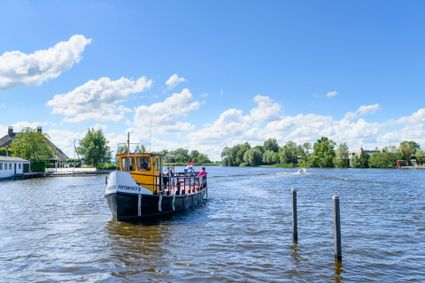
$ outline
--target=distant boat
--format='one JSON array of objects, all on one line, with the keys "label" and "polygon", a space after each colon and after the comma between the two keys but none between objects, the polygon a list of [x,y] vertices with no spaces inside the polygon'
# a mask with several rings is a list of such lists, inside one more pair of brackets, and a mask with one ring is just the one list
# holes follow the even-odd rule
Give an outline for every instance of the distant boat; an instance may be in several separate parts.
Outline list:
[{"label": "distant boat", "polygon": [[303,168],[300,168],[297,173],[300,174],[307,174],[307,169]]},{"label": "distant boat", "polygon": [[196,176],[198,172],[193,171],[179,172],[163,172],[163,155],[151,153],[131,153],[126,153],[117,154],[117,170],[111,173],[107,179],[105,191],[105,195],[113,217],[118,220],[134,220],[147,218],[184,211],[199,206],[204,203],[208,196],[207,175],[200,176]]}]

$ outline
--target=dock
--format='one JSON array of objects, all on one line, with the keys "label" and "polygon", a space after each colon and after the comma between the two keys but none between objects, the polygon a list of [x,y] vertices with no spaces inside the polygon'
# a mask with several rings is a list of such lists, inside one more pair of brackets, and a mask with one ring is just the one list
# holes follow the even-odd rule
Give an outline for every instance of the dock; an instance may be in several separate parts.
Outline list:
[{"label": "dock", "polygon": [[77,176],[88,176],[97,175],[108,174],[112,171],[110,170],[101,170],[94,168],[46,168],[45,175],[47,177],[56,177]]}]

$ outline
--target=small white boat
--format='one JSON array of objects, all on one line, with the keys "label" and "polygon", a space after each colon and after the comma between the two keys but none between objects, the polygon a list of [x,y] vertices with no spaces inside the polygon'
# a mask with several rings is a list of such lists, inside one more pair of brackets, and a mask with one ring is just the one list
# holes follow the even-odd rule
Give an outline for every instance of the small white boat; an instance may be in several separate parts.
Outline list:
[{"label": "small white boat", "polygon": [[300,168],[297,173],[300,174],[307,174],[307,169],[303,168]]}]

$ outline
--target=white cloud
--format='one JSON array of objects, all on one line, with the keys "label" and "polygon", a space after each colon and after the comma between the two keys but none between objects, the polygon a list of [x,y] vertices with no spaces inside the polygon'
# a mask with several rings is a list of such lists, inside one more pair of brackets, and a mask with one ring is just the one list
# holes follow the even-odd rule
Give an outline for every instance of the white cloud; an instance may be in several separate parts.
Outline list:
[{"label": "white cloud", "polygon": [[39,85],[48,80],[59,76],[64,71],[69,69],[82,58],[82,54],[85,48],[92,41],[83,35],[74,35],[67,41],[63,41],[48,49],[35,51],[34,53],[28,54],[18,51],[12,51],[3,53],[0,57],[0,88],[6,88],[18,85]]},{"label": "white cloud", "polygon": [[174,93],[163,101],[148,106],[144,105],[138,106],[135,112],[134,123],[139,129],[149,129],[151,124],[156,133],[183,133],[191,130],[195,127],[191,123],[180,120],[191,112],[198,109],[201,103],[193,100],[191,92],[187,88],[178,93]]},{"label": "white cloud", "polygon": [[355,112],[347,112],[344,117],[344,119],[351,120],[353,120],[367,114],[373,114],[379,111],[380,109],[380,105],[378,104],[373,104],[371,105],[363,105],[358,108]]},{"label": "white cloud", "polygon": [[[326,136],[338,143],[346,142],[351,149],[382,147],[391,144],[398,144],[404,140],[414,140],[425,146],[425,109],[420,109],[411,115],[380,123],[374,123],[358,117],[366,114],[374,113],[380,109],[379,104],[361,106],[354,112],[347,113],[346,116],[354,115],[357,120],[343,118],[338,120],[331,116],[312,114],[300,114],[293,116],[279,115],[280,105],[276,105],[269,97],[257,97],[253,100],[258,104],[246,115],[242,110],[233,108],[222,112],[214,122],[192,132],[186,143],[191,147],[207,153],[214,160],[219,160],[221,151],[226,146],[230,146],[248,141],[252,145],[259,145],[269,138],[276,138],[281,145],[289,141],[300,143],[308,142],[313,143],[322,136]],[[273,106],[269,113],[262,113],[259,109],[266,109],[265,105]]]},{"label": "white cloud", "polygon": [[92,119],[98,121],[118,121],[124,118],[125,114],[132,111],[120,104],[126,98],[132,94],[142,92],[151,87],[152,81],[142,77],[136,80],[131,80],[123,77],[117,80],[112,80],[106,76],[95,81],[91,80],[67,93],[55,95],[54,98],[47,102],[47,106],[52,107],[52,113],[64,115],[67,122],[79,122]]},{"label": "white cloud", "polygon": [[337,91],[335,90],[333,90],[326,93],[327,98],[328,97],[331,98],[337,96]]},{"label": "white cloud", "polygon": [[175,87],[181,83],[186,82],[186,79],[182,77],[180,77],[176,74],[173,74],[166,82],[167,87],[170,88],[170,89]]}]

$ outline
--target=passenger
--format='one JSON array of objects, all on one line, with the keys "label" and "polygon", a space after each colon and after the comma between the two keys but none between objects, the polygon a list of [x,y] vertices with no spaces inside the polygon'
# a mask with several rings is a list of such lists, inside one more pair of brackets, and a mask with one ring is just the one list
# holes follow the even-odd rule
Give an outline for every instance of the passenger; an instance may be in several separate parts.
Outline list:
[{"label": "passenger", "polygon": [[196,176],[197,177],[199,177],[200,188],[205,188],[206,186],[206,179],[207,173],[204,166],[203,168],[202,166],[202,170],[197,173]]},{"label": "passenger", "polygon": [[196,177],[198,177],[202,176],[207,175],[207,173],[204,166],[203,168],[202,166],[202,170],[197,173]]}]

